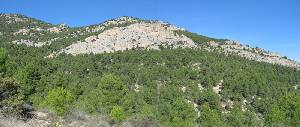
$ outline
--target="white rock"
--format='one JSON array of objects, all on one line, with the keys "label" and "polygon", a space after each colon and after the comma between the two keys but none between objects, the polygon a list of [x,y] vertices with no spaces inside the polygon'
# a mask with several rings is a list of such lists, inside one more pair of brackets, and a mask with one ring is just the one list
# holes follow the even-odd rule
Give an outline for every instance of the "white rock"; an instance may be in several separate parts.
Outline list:
[{"label": "white rock", "polygon": [[20,29],[12,34],[16,35],[20,34],[24,35],[28,35],[30,31],[30,29]]},{"label": "white rock", "polygon": [[166,27],[159,23],[145,23],[137,23],[130,25],[126,27],[116,27],[105,31],[96,36],[87,37],[84,42],[78,42],[69,46],[61,51],[68,54],[79,55],[77,54],[100,53],[107,52],[122,51],[126,50],[140,47],[146,49],[159,49],[160,45],[176,48],[182,47],[183,48],[193,48],[197,47],[195,43],[190,39],[185,36],[177,36],[174,31],[177,28],[170,27]]},{"label": "white rock", "polygon": [[183,85],[181,89],[182,91],[183,92],[185,93],[186,91],[186,87],[184,86]]},{"label": "white rock", "polygon": [[296,91],[299,87],[299,83],[298,85],[295,85],[294,88]]},{"label": "white rock", "polygon": [[55,33],[59,33],[63,31],[66,31],[67,29],[66,25],[65,24],[61,24],[58,26],[53,27],[46,29],[50,32]]},{"label": "white rock", "polygon": [[220,92],[223,90],[220,88],[224,87],[222,86],[223,84],[223,80],[219,80],[221,81],[216,85],[218,86],[213,87],[213,89],[214,93],[218,94],[220,97]]},{"label": "white rock", "polygon": [[[262,62],[266,62],[268,63],[281,65],[295,68],[300,69],[300,64],[297,62],[292,60],[286,59],[283,58],[280,54],[272,52],[266,51],[260,48],[252,48],[246,45],[241,45],[238,41],[234,41],[230,40],[231,41],[227,41],[224,43],[216,42],[212,41],[207,43],[210,45],[210,46],[215,48],[219,48],[219,47],[224,50],[225,54],[237,54],[248,59],[257,61]],[[209,48],[208,50],[210,50]]]},{"label": "white rock", "polygon": [[202,85],[201,84],[200,82],[198,85],[198,87],[200,92],[204,89]]}]

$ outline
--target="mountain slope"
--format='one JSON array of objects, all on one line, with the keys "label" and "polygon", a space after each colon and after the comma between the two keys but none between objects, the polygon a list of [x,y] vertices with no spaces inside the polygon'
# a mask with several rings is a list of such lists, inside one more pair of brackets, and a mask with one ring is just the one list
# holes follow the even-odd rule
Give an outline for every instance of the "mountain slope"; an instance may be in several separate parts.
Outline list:
[{"label": "mountain slope", "polygon": [[[0,32],[4,35],[0,37],[0,126],[64,126],[68,127],[85,126],[91,127],[98,126],[154,126],[178,127],[195,126],[223,126],[227,127],[236,126],[262,127],[267,126],[299,126],[300,91],[300,71],[286,63],[291,62],[298,66],[297,63],[258,48],[253,48],[242,45],[238,42],[225,39],[216,39],[195,34],[169,24],[157,21],[147,21],[129,17],[123,17],[92,26],[74,28],[63,25],[53,25],[45,23],[37,24],[38,20],[19,15],[2,14]],[[282,63],[272,64],[268,63],[276,59]],[[23,41],[23,43],[14,43],[17,41]],[[87,48],[80,48],[81,44]],[[120,47],[125,45],[128,49]],[[262,63],[258,61],[268,60]],[[78,46],[80,50],[75,50]]]},{"label": "mountain slope", "polygon": [[[5,38],[10,42],[16,44],[24,44],[28,46],[40,47],[43,46],[50,45],[51,48],[56,47],[56,51],[54,51],[47,56],[52,57],[64,52],[68,54],[78,55],[78,54],[111,52],[128,50],[136,48],[147,49],[160,49],[161,47],[170,48],[203,48],[209,50],[220,50],[221,52],[235,54],[253,60],[292,67],[296,68],[300,68],[300,64],[298,62],[288,59],[287,58],[259,48],[254,48],[240,44],[239,42],[231,41],[224,39],[215,39],[191,33],[181,28],[176,27],[170,24],[159,21],[150,21],[129,17],[122,17],[107,21],[101,24],[78,28],[70,28],[63,24],[61,25],[53,25],[23,16],[3,14],[1,16],[2,25],[6,24],[5,26],[19,26],[14,28],[7,32],[0,32],[6,36],[15,36],[12,38]],[[29,24],[25,26],[19,25],[26,23]],[[57,43],[51,46],[52,41]],[[1,27],[6,30],[8,29],[5,27]],[[18,22],[18,25],[13,24]]]}]

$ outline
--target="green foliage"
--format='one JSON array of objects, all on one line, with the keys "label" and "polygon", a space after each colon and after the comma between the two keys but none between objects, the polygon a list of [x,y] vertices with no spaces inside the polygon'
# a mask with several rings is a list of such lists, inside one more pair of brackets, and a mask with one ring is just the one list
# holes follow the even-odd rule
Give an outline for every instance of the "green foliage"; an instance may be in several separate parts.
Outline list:
[{"label": "green foliage", "polygon": [[24,97],[21,92],[18,85],[13,79],[9,78],[0,78],[0,113],[4,114],[5,115],[10,116],[21,115],[19,114],[23,111]]},{"label": "green foliage", "polygon": [[117,76],[110,74],[106,75],[104,75],[101,79],[99,84],[97,87],[101,90],[102,98],[103,105],[101,106],[107,107],[109,110],[110,108],[112,105],[121,105],[122,98],[125,96],[128,91],[128,89],[126,85],[124,84],[123,83],[121,79]]},{"label": "green foliage", "polygon": [[190,104],[185,100],[181,98],[176,98],[172,104],[172,106],[170,112],[170,121],[169,125],[173,126],[184,127],[189,126],[193,126],[193,124],[197,116],[197,114],[194,109],[192,105],[193,104]]},{"label": "green foliage", "polygon": [[122,105],[123,101],[123,99],[127,93],[128,89],[126,85],[124,85],[122,81],[118,76],[110,74],[108,74],[103,76],[100,80],[100,82],[96,87],[89,91],[81,97],[81,101],[79,105],[83,105],[84,110],[91,113],[96,113],[94,112],[103,113],[109,113],[113,106],[116,105]]},{"label": "green foliage", "polygon": [[288,123],[292,126],[300,126],[300,99],[299,92],[295,93],[290,93],[282,97],[281,98],[279,101],[279,105],[283,110],[286,114],[287,119],[286,120],[286,124],[288,124]]},{"label": "green foliage", "polygon": [[147,105],[144,105],[142,106],[140,114],[141,114],[141,117],[155,118],[156,113],[155,115],[156,112],[155,107],[151,105],[145,104]]},{"label": "green foliage", "polygon": [[200,112],[200,116],[197,120],[197,122],[201,125],[199,126],[212,127],[219,127],[223,126],[223,120],[221,118],[220,112],[216,111],[218,110],[212,109],[211,109],[208,103],[206,103],[202,105],[200,109],[201,109]]},{"label": "green foliage", "polygon": [[68,111],[72,104],[74,99],[74,96],[67,90],[61,87],[60,87],[58,88],[57,88],[50,90],[45,98],[44,103],[43,101],[43,106],[47,107],[48,108],[52,111],[56,113],[61,116],[65,114]]},{"label": "green foliage", "polygon": [[104,107],[103,109],[102,102],[102,98],[103,100],[102,96],[101,91],[100,89],[95,89],[93,90],[92,90],[86,93],[81,96],[78,104],[77,104],[79,109],[83,109],[85,111],[89,113],[102,113],[100,114],[104,113],[107,113],[107,111]]},{"label": "green foliage", "polygon": [[6,69],[6,63],[8,56],[4,48],[0,48],[0,74],[1,74],[5,73]]},{"label": "green foliage", "polygon": [[229,114],[227,114],[227,123],[229,126],[238,127],[242,127],[246,126],[244,124],[244,118],[245,118],[243,113],[241,109],[241,105],[237,104],[235,104],[233,108],[234,109],[231,109]]},{"label": "green foliage", "polygon": [[[141,95],[136,92],[133,92],[131,91],[129,92],[123,97],[122,102],[122,106],[126,111],[126,113],[131,115],[136,114],[140,112],[142,112],[142,106],[145,105],[145,101],[143,99]],[[149,111],[146,111],[150,114],[145,116],[151,116],[151,113],[154,113],[150,111],[152,110],[150,109],[147,110]]]},{"label": "green foliage", "polygon": [[[294,89],[295,85],[300,84],[300,72],[295,69],[281,66],[248,60],[235,55],[226,55],[213,51],[207,51],[199,49],[163,49],[159,51],[155,50],[132,50],[121,52],[97,54],[79,55],[75,56],[62,54],[54,58],[44,58],[49,54],[78,40],[83,39],[88,35],[83,35],[77,38],[68,38],[54,42],[50,45],[39,48],[8,43],[0,43],[0,47],[3,47],[10,58],[5,60],[6,72],[4,76],[16,78],[17,95],[23,99],[8,99],[11,100],[32,102],[34,107],[38,107],[42,106],[56,112],[66,112],[71,106],[75,110],[82,110],[86,112],[98,115],[109,116],[114,106],[121,107],[126,115],[126,120],[130,120],[139,118],[157,122],[166,126],[190,126],[202,125],[212,126],[221,124],[225,126],[261,126],[261,122],[268,124],[283,120],[279,125],[290,126],[295,126],[299,124],[292,121],[298,121],[297,108],[297,103],[298,94],[288,96],[284,99],[280,99],[288,93],[299,93],[298,89]],[[221,101],[232,100],[235,104],[240,102],[245,99],[248,101],[247,105],[248,111],[241,111],[241,106],[237,106],[233,109],[227,108],[230,113],[226,114],[221,112],[224,110],[220,105]],[[6,36],[0,36],[0,42],[9,42],[16,38],[11,33],[23,27],[23,25],[11,28],[11,32],[5,31]],[[223,41],[203,37],[189,33],[184,33],[188,36],[200,43],[211,41]],[[73,99],[61,99],[69,103],[61,104],[55,103],[46,105],[45,100],[53,98],[68,98],[67,95],[71,95]],[[215,94],[211,88],[221,81],[220,80],[224,81],[220,95]],[[70,33],[60,33],[63,35],[58,35],[45,33],[45,35],[38,36],[34,39],[44,39],[63,36]],[[59,88],[64,88],[67,94],[61,94],[55,95],[49,92]],[[198,109],[202,114],[199,118],[193,106],[193,102],[198,105]],[[271,111],[274,106],[278,107],[279,111]],[[6,27],[1,24],[0,29]],[[199,83],[203,89],[199,90]],[[185,92],[181,89],[185,87]],[[44,25],[46,28],[51,26]],[[290,100],[286,102],[282,100]]]},{"label": "green foliage", "polygon": [[224,116],[226,116],[226,123],[228,126],[239,127],[247,127],[258,126],[262,126],[262,123],[256,114],[245,109],[243,111],[242,109],[243,105],[238,102],[234,102],[233,108],[229,110],[230,112]]},{"label": "green foliage", "polygon": [[279,126],[282,125],[280,126],[285,125],[283,124],[285,119],[286,119],[285,116],[285,114],[278,106],[274,106],[268,114],[267,114],[266,118],[266,122],[268,125],[277,126],[275,125]]},{"label": "green foliage", "polygon": [[276,126],[288,125],[291,126],[299,126],[300,124],[300,96],[294,93],[288,93],[280,98],[278,102],[279,103],[274,104],[271,110],[267,113],[266,118],[266,123],[267,125]]},{"label": "green foliage", "polygon": [[34,93],[36,85],[37,85],[38,80],[40,80],[41,73],[40,75],[37,65],[33,64],[29,64],[25,67],[20,69],[14,74],[14,78],[20,83],[21,89],[26,96],[28,96]]},{"label": "green foliage", "polygon": [[200,94],[199,100],[198,98],[198,103],[201,105],[206,103],[209,104],[210,107],[214,109],[220,109],[220,97],[210,89],[208,89],[204,91]]},{"label": "green foliage", "polygon": [[121,107],[117,106],[113,106],[113,107],[110,113],[110,117],[115,121],[118,123],[119,123],[125,120],[126,119],[126,115],[124,109]]}]

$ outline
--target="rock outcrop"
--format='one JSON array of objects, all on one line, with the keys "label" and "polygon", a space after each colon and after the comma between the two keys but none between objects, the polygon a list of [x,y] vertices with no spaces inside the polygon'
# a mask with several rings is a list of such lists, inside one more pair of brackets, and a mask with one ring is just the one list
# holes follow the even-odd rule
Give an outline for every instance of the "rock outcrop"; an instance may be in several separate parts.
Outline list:
[{"label": "rock outcrop", "polygon": [[60,24],[60,25],[52,27],[47,29],[48,31],[54,33],[58,33],[68,30],[67,26],[64,24]]},{"label": "rock outcrop", "polygon": [[154,49],[158,49],[162,46],[176,48],[180,47],[185,48],[195,48],[196,44],[190,39],[183,35],[177,35],[174,31],[180,29],[173,26],[163,23],[158,22],[150,23],[141,22],[137,23],[124,27],[115,27],[110,29],[103,32],[98,35],[91,36],[87,38],[82,42],[75,43],[60,51],[65,53],[74,55],[86,53],[100,53],[107,52],[122,51],[137,48]]},{"label": "rock outcrop", "polygon": [[239,42],[230,40],[232,41],[220,42],[216,42],[212,41],[207,43],[212,47],[217,48],[224,50],[225,53],[233,53],[251,60],[259,61],[260,62],[264,62],[286,66],[296,68],[300,68],[300,64],[297,62],[289,59],[276,53],[267,51],[263,49],[257,47],[255,48],[250,47],[250,46],[243,45]]},{"label": "rock outcrop", "polygon": [[6,20],[5,21],[7,24],[16,23],[27,21],[29,19],[19,16],[21,15],[13,14],[1,14],[0,17],[2,17]]},{"label": "rock outcrop", "polygon": [[86,27],[86,31],[91,32],[97,32],[102,31],[110,27],[117,26],[123,26],[127,24],[131,24],[136,23],[141,21],[139,19],[127,16],[124,16],[114,19],[106,21],[98,25],[94,25],[92,26]]}]

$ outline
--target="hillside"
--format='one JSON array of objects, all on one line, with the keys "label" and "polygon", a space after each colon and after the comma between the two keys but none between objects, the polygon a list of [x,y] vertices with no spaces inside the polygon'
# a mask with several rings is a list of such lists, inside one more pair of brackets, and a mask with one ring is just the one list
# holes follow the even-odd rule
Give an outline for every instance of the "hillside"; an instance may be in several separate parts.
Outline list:
[{"label": "hillside", "polygon": [[298,88],[300,84],[300,63],[257,47],[255,48],[244,45],[237,41],[226,39],[216,39],[196,34],[162,21],[140,19],[126,16],[106,21],[102,23],[90,26],[73,28],[63,24],[55,25],[21,15],[13,14],[0,14],[0,68],[1,72],[0,85],[0,126],[148,126],[179,126],[183,127],[190,126],[240,126],[299,126],[300,93]]},{"label": "hillside", "polygon": [[164,22],[151,20],[148,21],[126,16],[115,19],[109,20],[101,24],[78,28],[72,28],[68,27],[64,24],[54,25],[20,15],[1,14],[1,24],[3,25],[1,34],[5,37],[11,37],[9,38],[5,38],[8,42],[16,44],[23,44],[27,46],[41,47],[47,45],[51,48],[56,46],[51,46],[52,42],[60,43],[63,42],[63,44],[52,44],[55,45],[64,45],[59,47],[54,52],[47,55],[53,56],[63,52],[69,54],[75,55],[80,54],[98,53],[120,51],[128,50],[136,48],[149,49],[159,49],[160,47],[177,48],[179,47],[184,48],[203,48],[209,50],[219,50],[226,53],[235,54],[253,60],[277,64],[291,67],[300,68],[300,64],[297,62],[275,53],[273,53],[257,47],[253,48],[242,44],[240,42],[224,39],[215,39],[191,33],[183,29]]}]

